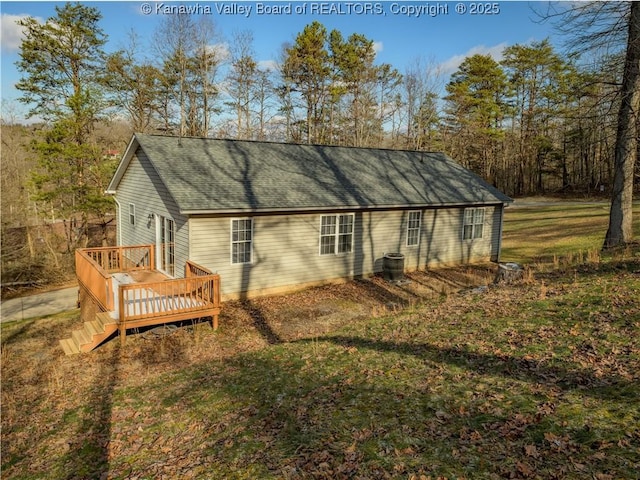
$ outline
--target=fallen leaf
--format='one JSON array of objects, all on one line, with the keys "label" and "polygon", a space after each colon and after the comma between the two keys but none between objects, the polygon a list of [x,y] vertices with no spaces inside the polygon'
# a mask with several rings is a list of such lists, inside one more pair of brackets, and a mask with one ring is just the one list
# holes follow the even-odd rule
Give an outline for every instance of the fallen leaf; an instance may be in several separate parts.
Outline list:
[{"label": "fallen leaf", "polygon": [[528,463],[519,461],[516,463],[516,467],[518,471],[518,472],[526,477],[529,477],[533,475],[533,470],[531,466]]},{"label": "fallen leaf", "polygon": [[356,442],[353,442],[350,446],[345,449],[345,453],[352,453],[356,451]]},{"label": "fallen leaf", "polygon": [[539,457],[539,453],[536,446],[534,445],[527,445],[524,447],[526,455],[530,457],[537,458]]}]

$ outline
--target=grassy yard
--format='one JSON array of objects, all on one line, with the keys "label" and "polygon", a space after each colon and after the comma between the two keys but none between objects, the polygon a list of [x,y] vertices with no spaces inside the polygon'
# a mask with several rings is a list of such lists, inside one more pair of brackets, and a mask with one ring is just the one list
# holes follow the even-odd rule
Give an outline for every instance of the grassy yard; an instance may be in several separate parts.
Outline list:
[{"label": "grassy yard", "polygon": [[[558,205],[552,202],[551,206],[519,207],[508,207],[505,212],[502,255],[503,260],[526,263],[539,262],[548,263],[556,256],[581,253],[585,256],[590,252],[596,252],[601,249],[608,226],[609,214],[609,204],[593,203]],[[635,203],[633,208],[634,222],[634,235],[640,238],[640,203]]]},{"label": "grassy yard", "polygon": [[[87,356],[64,357],[56,342],[79,324],[76,312],[2,326],[2,479],[152,479],[163,478],[232,479],[511,479],[639,479],[640,463],[640,252],[637,248],[606,258],[586,257],[578,264],[552,263],[519,284],[452,293],[441,286],[419,292],[387,288],[383,282],[353,282],[345,286],[313,289],[293,295],[227,305],[217,334],[207,324],[194,324],[160,340],[131,334],[124,349],[114,340]],[[531,262],[569,253],[569,243],[590,249],[581,239],[566,240],[561,231],[571,236],[591,229],[586,211],[576,208],[561,214],[554,208],[514,209],[505,223],[505,248],[510,259]],[[437,272],[440,284],[463,285],[470,269]],[[539,231],[550,242],[530,247],[532,231],[519,237],[518,228]],[[414,286],[428,278],[414,275]],[[578,222],[567,230],[568,217]]]}]

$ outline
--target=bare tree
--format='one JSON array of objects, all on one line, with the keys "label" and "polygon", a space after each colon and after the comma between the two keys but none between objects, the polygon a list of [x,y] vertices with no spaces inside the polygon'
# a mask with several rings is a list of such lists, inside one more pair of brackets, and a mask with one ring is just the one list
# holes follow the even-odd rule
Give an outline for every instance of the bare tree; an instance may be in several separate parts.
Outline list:
[{"label": "bare tree", "polygon": [[216,41],[220,39],[214,24],[209,18],[203,16],[196,22],[193,34],[194,42],[194,49],[192,61],[190,61],[192,84],[190,107],[196,114],[197,122],[191,122],[190,129],[194,135],[208,136],[211,128],[211,117],[216,112],[215,103],[219,91],[216,81],[219,68],[224,59],[222,50],[216,46]]},{"label": "bare tree", "polygon": [[117,107],[123,109],[129,118],[132,130],[136,132],[148,132],[154,130],[157,126],[158,116],[161,106],[161,72],[149,62],[141,58],[140,51],[141,47],[136,32],[132,31],[129,36],[129,43],[126,47],[108,56],[106,64],[107,84],[113,96],[113,100]]},{"label": "bare tree", "polygon": [[[214,111],[214,103],[218,90],[215,83],[215,78],[222,60],[220,52],[215,45],[217,38],[215,26],[208,17],[202,17],[196,21],[188,14],[178,14],[165,17],[155,33],[155,43],[162,62],[163,82],[165,94],[165,102],[162,110],[169,116],[171,111],[169,103],[176,103],[179,114],[179,123],[178,134],[183,135],[207,136],[211,127],[211,116]],[[168,129],[170,122],[165,119]]]},{"label": "bare tree", "polygon": [[634,169],[638,153],[638,117],[640,109],[640,2],[631,2],[628,25],[629,29],[621,95],[621,103],[618,118],[614,164],[615,168],[609,226],[604,243],[604,247],[608,248],[631,242],[633,238],[632,217],[632,212]]},{"label": "bare tree", "polygon": [[544,20],[551,19],[559,32],[567,35],[567,44],[570,49],[581,52],[598,49],[614,53],[623,49],[626,44],[623,78],[619,88],[620,103],[618,112],[614,162],[614,174],[609,225],[603,247],[610,248],[631,242],[633,237],[632,224],[632,209],[634,170],[638,152],[638,117],[640,109],[640,2],[578,2],[559,6],[549,3],[549,10],[537,13]]},{"label": "bare tree", "polygon": [[252,134],[251,129],[251,105],[254,93],[254,88],[258,80],[258,70],[253,49],[253,34],[248,31],[234,33],[230,51],[231,68],[227,77],[228,83],[227,92],[231,98],[229,104],[234,111],[236,118],[236,138],[251,138]]},{"label": "bare tree", "polygon": [[173,92],[173,96],[178,103],[179,119],[179,135],[184,136],[186,132],[187,116],[187,85],[189,56],[194,47],[193,38],[191,34],[194,28],[192,16],[179,14],[164,17],[162,22],[156,31],[154,43],[162,61],[162,67],[164,75],[165,88]]},{"label": "bare tree", "polygon": [[438,123],[440,114],[435,103],[431,109],[428,104],[436,95],[443,85],[443,77],[441,69],[433,58],[416,57],[407,68],[403,80],[404,93],[403,97],[405,110],[404,119],[404,126],[406,138],[406,148],[419,150],[427,147],[423,133],[429,127]]}]

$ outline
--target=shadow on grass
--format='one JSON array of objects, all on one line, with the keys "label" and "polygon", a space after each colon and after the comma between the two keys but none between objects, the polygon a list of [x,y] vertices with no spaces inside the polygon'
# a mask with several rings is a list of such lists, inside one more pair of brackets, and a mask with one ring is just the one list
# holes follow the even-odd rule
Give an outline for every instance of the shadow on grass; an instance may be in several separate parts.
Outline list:
[{"label": "shadow on grass", "polygon": [[36,319],[29,320],[20,320],[15,322],[9,322],[1,327],[2,335],[1,343],[3,347],[11,345],[20,341],[27,335],[30,329],[34,326]]},{"label": "shadow on grass", "polygon": [[63,471],[58,472],[57,478],[63,478],[69,480],[77,480],[91,478],[99,479],[108,478],[110,469],[109,451],[112,434],[112,413],[114,400],[113,396],[119,380],[118,370],[119,366],[121,351],[118,346],[114,346],[111,354],[110,359],[104,358],[101,364],[88,397],[80,414],[83,416],[74,438],[70,439],[69,450],[61,463],[64,467]]},{"label": "shadow on grass", "polygon": [[254,327],[267,343],[273,345],[283,343],[282,339],[274,330],[269,323],[262,311],[255,302],[246,300],[241,302],[242,309],[244,309],[249,316],[252,322]]},{"label": "shadow on grass", "polygon": [[[209,424],[206,442],[217,474],[227,473],[240,464],[254,475],[269,478],[398,478],[400,473],[412,473],[395,470],[403,461],[434,475],[466,474],[480,476],[499,473],[506,454],[512,464],[518,461],[530,461],[523,446],[538,437],[540,450],[545,449],[544,434],[559,427],[564,417],[548,413],[539,418],[534,413],[542,403],[539,384],[549,387],[554,399],[558,390],[576,390],[582,395],[610,401],[615,410],[627,410],[635,405],[637,386],[621,378],[599,379],[590,371],[568,365],[555,367],[516,357],[480,354],[461,347],[441,348],[430,344],[381,341],[349,336],[330,336],[292,342],[286,347],[276,347],[272,352],[241,355],[216,372],[203,364],[188,387],[190,411],[202,411],[198,406],[216,396],[223,410],[198,421]],[[495,393],[504,396],[513,389],[517,400],[496,401],[490,392],[485,392],[492,411],[478,410],[472,396],[467,404],[463,393],[474,388],[475,376],[449,385],[441,366],[455,366],[487,376],[497,376],[530,383],[532,388],[521,388],[510,382],[501,385]],[[475,451],[460,437],[472,425],[481,431],[488,449]],[[609,427],[603,423],[593,427],[593,438],[615,438],[620,424]],[[515,424],[518,419],[530,418],[522,431],[507,438],[495,429]],[[551,479],[557,460],[542,458],[538,465],[542,477]],[[563,425],[562,432],[573,432],[582,425],[577,419],[575,424]],[[475,455],[481,455],[485,467],[475,470]],[[365,350],[372,350],[383,354],[376,362],[372,359]],[[398,379],[387,369],[395,369],[402,378]],[[231,411],[223,412],[231,400],[234,406]],[[421,372],[415,375],[410,373],[414,367]],[[216,408],[214,403],[208,407],[212,413]],[[432,374],[433,381],[422,378]]]},{"label": "shadow on grass", "polygon": [[[372,340],[358,337],[330,336],[322,339],[346,348],[353,347],[384,352],[391,352],[415,356],[422,360],[426,360],[435,363],[446,363],[482,374],[495,375],[566,390],[579,390],[582,394],[607,400],[620,400],[627,388],[638,384],[618,376],[598,377],[590,370],[578,367],[547,365],[537,361],[505,355],[493,355],[474,352],[462,347],[441,348],[427,343],[400,343],[378,340]],[[632,401],[631,397],[624,401]]]}]

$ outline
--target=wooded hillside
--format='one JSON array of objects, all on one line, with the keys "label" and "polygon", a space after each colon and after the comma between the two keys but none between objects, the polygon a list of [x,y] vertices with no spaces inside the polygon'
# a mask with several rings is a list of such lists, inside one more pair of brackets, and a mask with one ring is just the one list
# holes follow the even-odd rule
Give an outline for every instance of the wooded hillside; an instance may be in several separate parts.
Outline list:
[{"label": "wooded hillside", "polygon": [[[18,67],[23,77],[17,86],[37,125],[11,116],[11,105],[2,105],[2,203],[3,273],[8,271],[7,261],[22,262],[48,256],[47,263],[59,267],[62,254],[89,243],[89,225],[102,225],[105,243],[114,208],[103,192],[132,132],[203,136],[445,152],[511,196],[564,193],[612,196],[620,123],[630,124],[623,135],[638,138],[638,95],[633,83],[625,82],[632,93],[623,94],[624,79],[638,69],[633,47],[632,4],[625,2],[605,10],[580,6],[581,14],[623,26],[618,33],[608,26],[599,40],[608,46],[561,51],[548,40],[506,46],[499,61],[487,55],[469,56],[448,79],[426,52],[407,67],[377,62],[373,40],[355,32],[330,31],[317,21],[306,26],[292,42],[284,45],[277,65],[262,66],[254,54],[252,32],[239,32],[223,40],[211,18],[186,15],[166,16],[152,40],[131,36],[128,46],[114,53],[100,25],[101,14],[97,7],[71,4],[56,8],[57,16],[41,24],[31,17],[20,22],[25,32]],[[40,247],[30,236],[30,227],[61,223],[60,238],[55,242],[40,235]],[[18,228],[27,230],[18,246],[6,235]],[[630,182],[640,183],[638,164],[626,170]],[[547,16],[571,23],[571,12],[555,12]],[[622,117],[619,112],[628,103],[634,116]],[[630,144],[634,158],[639,147],[636,139]]]}]

